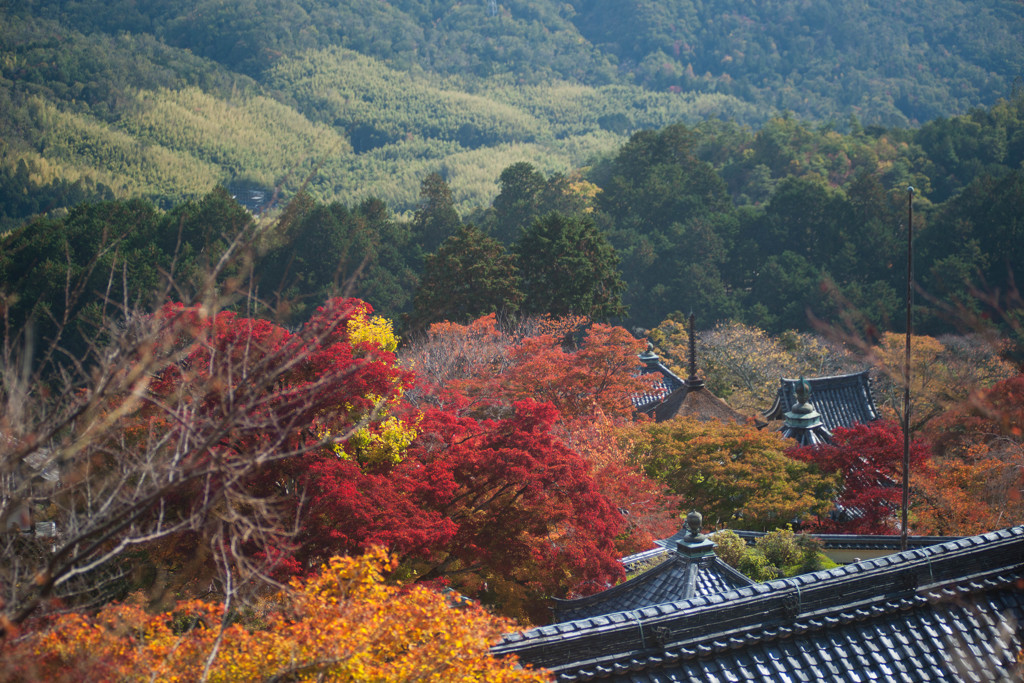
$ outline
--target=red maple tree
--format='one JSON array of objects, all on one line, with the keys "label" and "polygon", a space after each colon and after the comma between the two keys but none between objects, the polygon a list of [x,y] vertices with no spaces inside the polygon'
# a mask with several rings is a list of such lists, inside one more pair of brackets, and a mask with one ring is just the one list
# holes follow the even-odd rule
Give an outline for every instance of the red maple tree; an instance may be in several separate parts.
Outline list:
[{"label": "red maple tree", "polygon": [[330,455],[317,455],[289,463],[289,472],[306,492],[305,514],[296,539],[295,556],[303,566],[310,566],[331,553],[356,553],[372,545],[387,545],[400,556],[405,572],[423,581],[438,581],[485,600],[510,615],[532,622],[545,619],[544,597],[588,593],[615,583],[623,574],[614,540],[623,527],[622,518],[597,488],[586,462],[562,443],[552,432],[558,413],[548,404],[526,401],[514,404],[514,413],[505,419],[481,420],[449,410],[428,409],[417,422],[418,434],[400,463],[371,469]]},{"label": "red maple tree", "polygon": [[[398,368],[394,353],[366,334],[356,334],[373,314],[370,306],[356,299],[332,299],[301,328],[293,332],[265,320],[242,317],[228,310],[209,316],[203,308],[174,304],[163,307],[157,317],[163,328],[161,353],[172,358],[146,389],[139,410],[124,417],[116,438],[129,437],[128,447],[149,452],[179,474],[163,493],[163,505],[178,519],[195,520],[179,532],[148,546],[154,557],[210,556],[202,547],[214,544],[227,563],[243,563],[255,570],[271,559],[277,573],[301,570],[288,549],[293,545],[295,502],[305,495],[294,474],[327,453],[351,467],[357,466],[339,456],[356,450],[356,434],[380,432],[383,417],[412,382],[413,374]],[[109,444],[108,450],[115,452],[119,444]]]},{"label": "red maple tree", "polygon": [[[796,447],[787,450],[786,455],[794,459],[816,464],[823,473],[839,472],[843,479],[834,514],[827,517],[819,517],[816,527],[819,532],[859,534],[897,534],[897,519],[902,497],[900,483],[902,478],[903,436],[901,427],[893,421],[879,420],[868,425],[857,424],[850,428],[839,427],[833,432],[833,444]],[[920,471],[931,455],[924,440],[914,439],[911,444],[911,468]]]},{"label": "red maple tree", "polygon": [[101,462],[113,473],[132,458],[147,468],[141,482],[160,481],[149,503],[135,501],[132,488],[119,487],[140,530],[155,529],[146,540],[131,541],[136,564],[148,564],[154,573],[172,577],[159,600],[208,588],[217,576],[250,579],[268,571],[280,578],[309,572],[332,555],[359,554],[376,545],[387,547],[399,556],[404,578],[450,584],[526,621],[546,619],[545,598],[589,593],[615,583],[624,576],[615,542],[624,528],[623,518],[595,481],[592,466],[561,439],[560,415],[551,402],[512,399],[488,418],[470,409],[470,399],[453,392],[442,406],[422,410],[407,400],[415,375],[397,365],[394,335],[363,301],[335,298],[297,331],[227,311],[211,314],[201,307],[167,305],[154,319],[157,347],[138,350],[166,358],[159,370],[137,380],[131,401],[112,401],[102,424],[115,425],[89,462]]},{"label": "red maple tree", "polygon": [[[183,349],[181,361],[168,368],[154,385],[149,411],[164,420],[161,398],[173,396],[199,416],[215,421],[237,407],[232,398],[241,391],[252,394],[245,407],[264,416],[253,424],[276,420],[285,428],[274,431],[238,430],[219,439],[207,456],[233,460],[275,444],[283,453],[303,451],[301,457],[269,458],[248,474],[244,485],[256,500],[272,501],[278,519],[295,521],[292,535],[278,538],[272,549],[252,543],[233,548],[234,554],[277,560],[280,569],[303,573],[334,554],[357,554],[374,545],[388,546],[401,558],[404,572],[420,580],[448,582],[521,618],[539,621],[547,615],[541,604],[545,596],[587,593],[608,586],[623,577],[614,540],[623,528],[622,517],[598,489],[587,463],[554,434],[560,415],[552,405],[531,400],[514,401],[493,420],[470,415],[467,398],[452,393],[444,407],[419,411],[404,400],[403,392],[412,385],[413,375],[396,367],[393,354],[372,341],[359,342],[352,334],[351,319],[365,320],[370,310],[360,301],[336,301],[323,309],[296,335],[270,323],[225,313],[206,320],[200,311],[176,306],[164,312],[168,319],[200,328],[202,342]],[[201,488],[182,498],[182,505],[202,505]],[[258,381],[271,367],[277,370],[272,384]]]}]

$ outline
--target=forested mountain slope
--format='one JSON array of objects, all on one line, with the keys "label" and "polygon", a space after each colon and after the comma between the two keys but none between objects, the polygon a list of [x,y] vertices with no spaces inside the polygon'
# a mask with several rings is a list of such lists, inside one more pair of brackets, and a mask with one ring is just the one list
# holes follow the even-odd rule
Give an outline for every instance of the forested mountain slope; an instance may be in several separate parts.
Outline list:
[{"label": "forested mountain slope", "polygon": [[415,65],[435,73],[483,77],[504,74],[529,83],[565,79],[592,84],[634,82],[659,91],[673,86],[688,90],[727,92],[757,103],[827,117],[860,107],[868,121],[889,124],[934,118],[1003,95],[1023,66],[1020,45],[1022,20],[1019,3],[1002,0],[911,0],[895,4],[872,0],[844,3],[798,0],[755,3],[748,0],[574,0],[438,1],[416,0],[329,2],[315,0],[235,1],[200,0],[186,5],[168,0],[149,2],[142,8],[126,0],[108,3],[37,0],[29,5],[37,16],[54,16],[84,31],[145,33],[254,77],[287,55],[339,45],[405,68]]},{"label": "forested mountain slope", "polygon": [[[737,318],[774,333],[811,328],[811,315],[833,321],[858,310],[858,320],[876,330],[899,329],[902,318],[908,185],[914,186],[915,278],[922,291],[915,314],[917,331],[937,335],[952,329],[944,307],[964,303],[973,313],[1000,316],[1015,304],[1020,263],[1024,263],[1024,94],[957,117],[937,119],[917,129],[853,130],[846,134],[786,117],[773,118],[758,130],[732,122],[706,121],[694,127],[679,124],[635,133],[609,157],[574,175],[544,172],[528,162],[514,162],[499,172],[500,191],[491,206],[466,214],[455,209],[453,192],[440,173],[431,174],[420,185],[416,212],[407,220],[378,198],[349,204],[298,194],[253,250],[262,295],[289,300],[296,320],[342,285],[401,326],[403,334],[442,320],[461,322],[484,314],[577,314],[650,328],[693,311],[704,324]],[[23,294],[10,311],[17,321],[34,309],[60,310],[64,303],[69,259],[78,274],[99,266],[100,279],[81,286],[88,297],[103,291],[108,272],[125,272],[133,300],[149,296],[161,272],[191,269],[193,260],[215,258],[219,236],[228,226],[248,223],[249,214],[220,187],[200,202],[187,202],[165,213],[136,199],[80,205],[63,216],[30,221],[0,237],[0,290]],[[982,305],[972,287],[1006,296]]]},{"label": "forested mountain slope", "polygon": [[807,118],[828,119],[855,113],[866,123],[888,125],[918,124],[1008,94],[1012,82],[1022,75],[1021,39],[1024,35],[1020,3],[985,0],[970,3],[953,0],[887,2],[870,0],[835,3],[809,0],[756,1],[734,0],[664,2],[656,0],[595,0],[574,2],[578,14],[573,20],[582,35],[604,54],[616,57],[620,70],[650,89],[674,88],[731,94],[764,107],[791,110]]},{"label": "forested mountain slope", "polygon": [[0,181],[7,227],[23,217],[90,198],[144,196],[165,205],[204,194],[215,184],[244,183],[291,194],[304,185],[317,200],[354,202],[376,195],[401,212],[414,207],[420,180],[437,171],[449,181],[459,209],[486,206],[497,193],[496,176],[511,163],[527,159],[544,172],[568,171],[616,149],[635,130],[718,117],[758,127],[781,110],[845,127],[852,114],[866,125],[911,126],[1009,96],[1024,67],[1024,9],[1010,0],[835,4],[794,0],[766,3],[627,0],[558,2],[548,0],[446,1],[200,0],[190,1],[4,0],[0,5]]}]

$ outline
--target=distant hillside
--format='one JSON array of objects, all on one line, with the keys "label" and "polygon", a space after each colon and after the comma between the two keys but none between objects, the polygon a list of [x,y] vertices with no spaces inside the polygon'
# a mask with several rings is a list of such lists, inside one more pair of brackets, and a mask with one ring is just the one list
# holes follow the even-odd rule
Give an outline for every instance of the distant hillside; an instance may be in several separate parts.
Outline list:
[{"label": "distant hillside", "polygon": [[1016,0],[907,0],[897,3],[868,0],[839,3],[819,1],[679,0],[517,0],[494,2],[443,0],[352,0],[342,3],[319,0],[198,0],[185,4],[171,0],[97,2],[93,0],[37,0],[22,4],[34,16],[56,17],[83,32],[147,34],[255,78],[284,57],[310,50],[339,46],[387,61],[398,68],[417,67],[440,74],[482,77],[509,75],[526,82],[569,80],[588,84],[631,83],[662,91],[670,88],[732,94],[761,107],[775,107],[818,118],[841,117],[857,109],[866,123],[921,122],[1006,96],[1014,79],[1024,75],[1024,13]]},{"label": "distant hillside", "polygon": [[0,228],[22,217],[89,198],[144,196],[164,205],[204,194],[215,184],[240,183],[290,195],[304,184],[317,200],[353,202],[376,195],[400,211],[414,207],[421,180],[431,172],[443,173],[462,212],[491,203],[500,169],[524,159],[547,172],[568,172],[618,148],[632,131],[716,117],[758,127],[781,110],[844,128],[853,114],[865,125],[903,126],[961,112],[1009,95],[1024,69],[1024,8],[1012,0],[823,3],[791,0],[768,3],[625,0],[468,2],[412,0],[329,2],[321,0],[197,0],[190,2],[114,0],[3,0],[0,7],[0,180],[12,188]]},{"label": "distant hillside", "polygon": [[1024,4],[1010,0],[925,0],[828,2],[821,0],[785,0],[766,2],[743,0],[675,0],[579,0],[573,22],[587,42],[618,61],[619,72],[633,74],[635,82],[655,90],[675,88],[734,95],[759,106],[790,110],[806,118],[844,120],[853,112],[866,124],[892,126],[918,124],[1008,96],[1014,83],[1024,76]]}]

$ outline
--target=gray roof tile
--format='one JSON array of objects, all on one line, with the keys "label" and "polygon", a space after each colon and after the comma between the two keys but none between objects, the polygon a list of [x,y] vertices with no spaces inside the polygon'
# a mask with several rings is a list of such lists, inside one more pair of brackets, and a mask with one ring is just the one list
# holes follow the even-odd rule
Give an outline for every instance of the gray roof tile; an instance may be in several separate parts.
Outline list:
[{"label": "gray roof tile", "polygon": [[[811,387],[810,402],[821,415],[822,421],[830,432],[838,426],[850,427],[858,423],[866,424],[879,418],[871,392],[871,383],[867,370],[859,373],[812,378],[807,380]],[[797,403],[795,389],[799,379],[781,378],[774,405],[763,413],[768,420],[781,420]]]},{"label": "gray roof tile", "polygon": [[640,371],[641,375],[654,374],[660,376],[650,391],[644,394],[632,396],[633,407],[639,412],[650,412],[668,396],[678,389],[684,386],[684,381],[658,360],[644,362]]}]

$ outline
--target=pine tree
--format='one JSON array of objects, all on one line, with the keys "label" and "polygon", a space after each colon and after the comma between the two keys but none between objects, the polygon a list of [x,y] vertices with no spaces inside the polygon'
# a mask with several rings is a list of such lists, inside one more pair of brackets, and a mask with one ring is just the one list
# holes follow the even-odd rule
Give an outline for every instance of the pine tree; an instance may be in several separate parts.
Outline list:
[{"label": "pine tree", "polygon": [[493,231],[495,237],[507,244],[513,243],[526,231],[533,220],[538,217],[541,194],[545,186],[544,175],[527,162],[518,162],[504,169],[498,179],[502,189],[493,203],[496,216]]},{"label": "pine tree", "polygon": [[460,218],[454,208],[451,190],[439,173],[431,173],[422,181],[420,190],[421,206],[415,213],[412,226],[414,238],[420,245],[425,253],[435,252],[444,240],[455,233],[461,224]]},{"label": "pine tree", "polygon": [[423,326],[440,321],[465,322],[490,313],[516,313],[523,300],[513,256],[507,252],[500,242],[486,235],[473,225],[463,225],[441,245],[437,252],[426,257],[423,279],[414,301],[414,326]]},{"label": "pine tree", "polygon": [[621,297],[625,287],[618,270],[619,256],[589,216],[568,216],[553,212],[535,221],[516,244],[516,251],[526,299],[522,310],[528,313],[560,315],[575,314],[584,315],[596,320],[606,320],[625,315],[626,310]]}]

